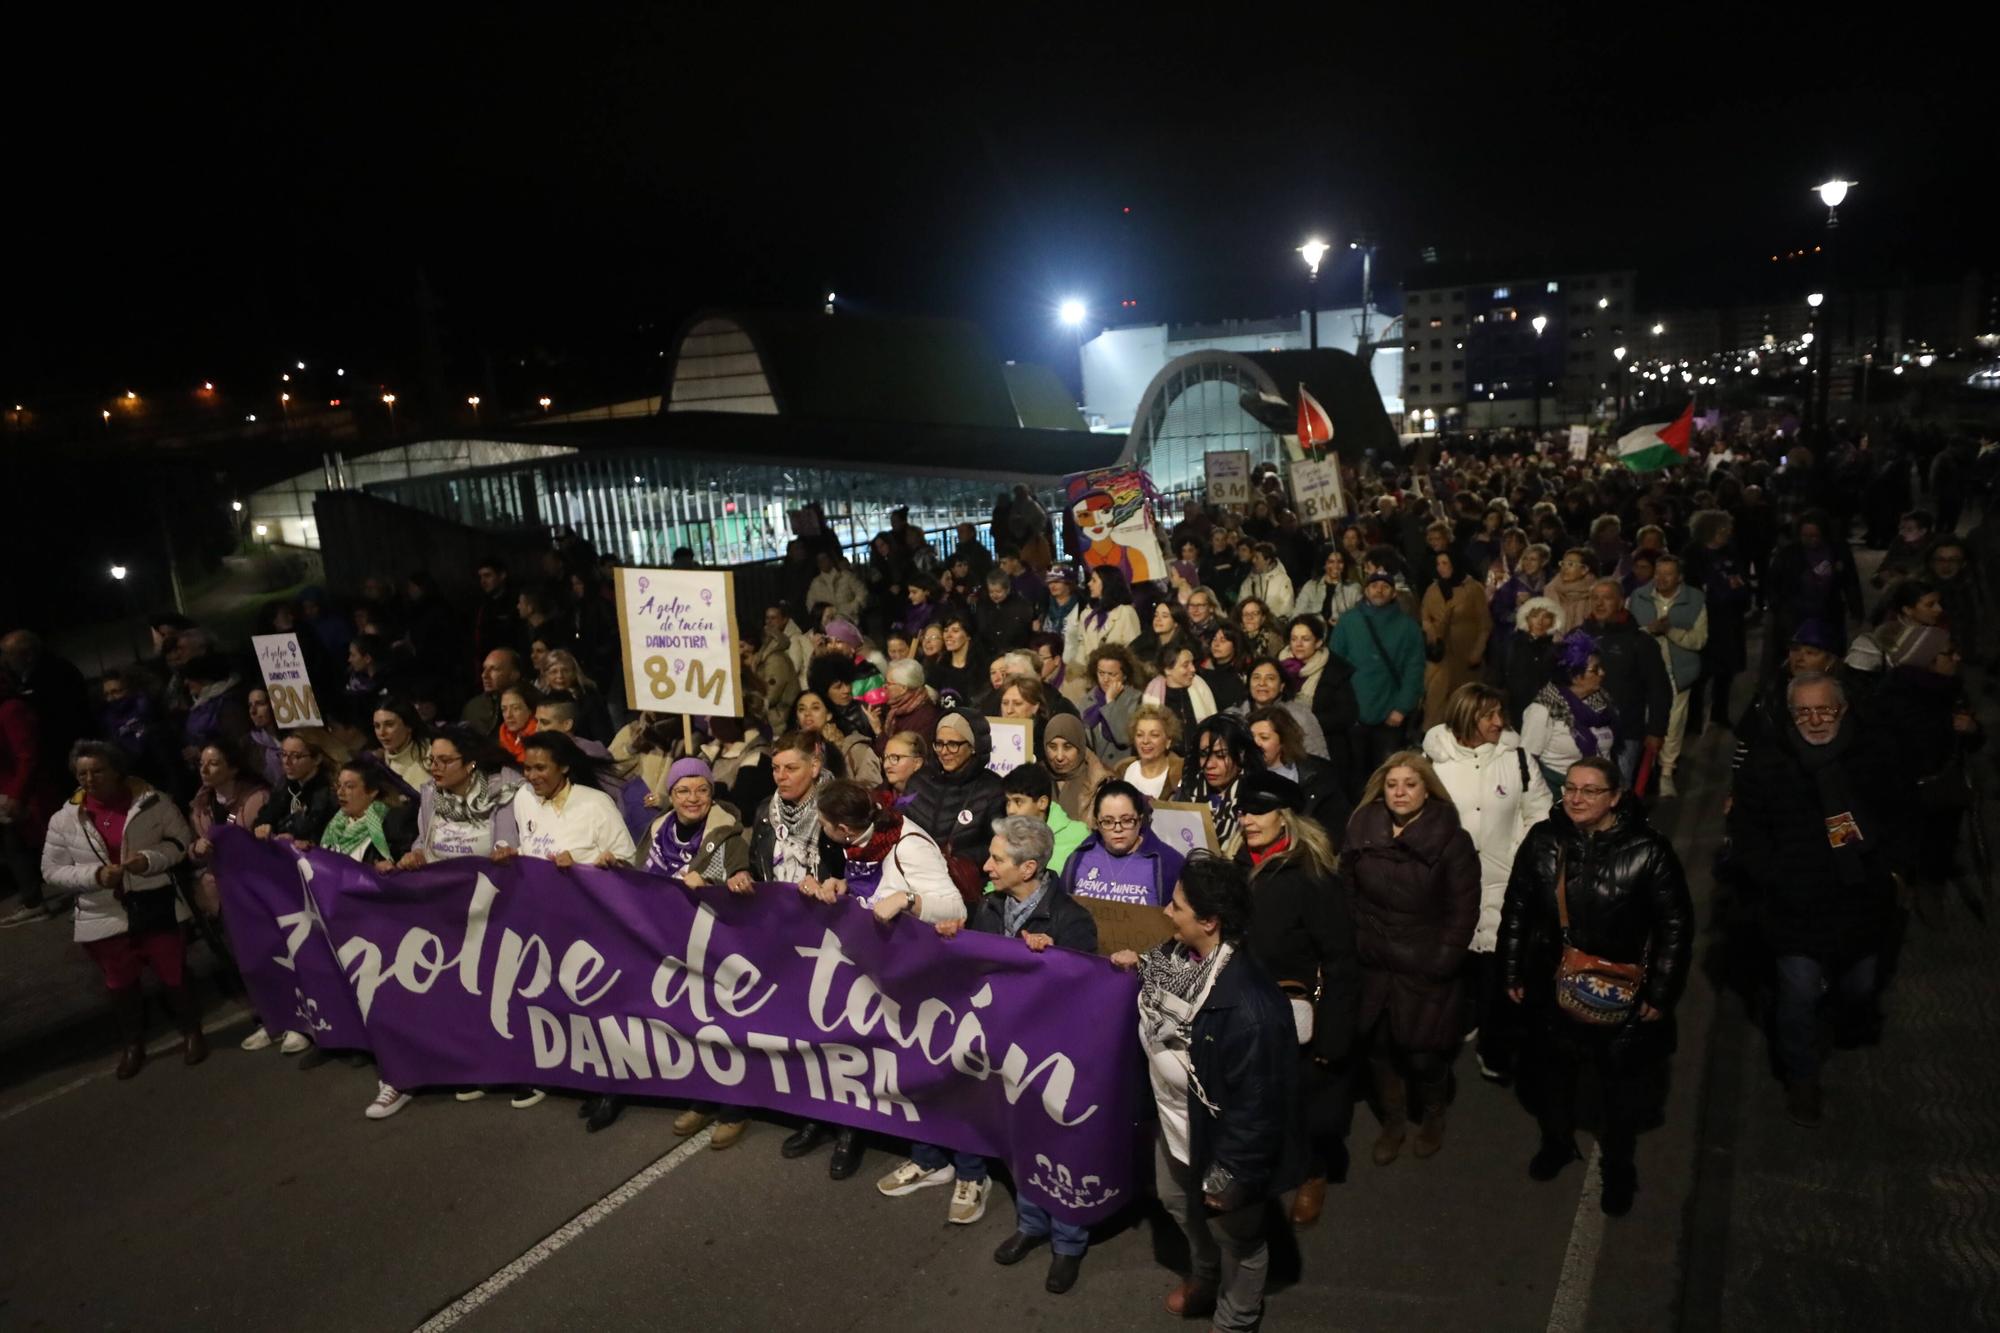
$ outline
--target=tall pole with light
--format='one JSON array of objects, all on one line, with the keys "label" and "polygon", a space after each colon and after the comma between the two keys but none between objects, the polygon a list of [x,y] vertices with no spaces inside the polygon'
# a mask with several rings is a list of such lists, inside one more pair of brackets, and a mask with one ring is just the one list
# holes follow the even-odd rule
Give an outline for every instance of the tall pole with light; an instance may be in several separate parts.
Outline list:
[{"label": "tall pole with light", "polygon": [[1623,361],[1627,353],[1627,348],[1621,345],[1613,348],[1611,353],[1616,365],[1615,375],[1616,389],[1616,410],[1621,423],[1625,413],[1626,398]]},{"label": "tall pole with light", "polygon": [[1087,305],[1080,299],[1072,297],[1060,301],[1057,313],[1059,321],[1072,331],[1078,362],[1078,395],[1080,400],[1084,398],[1083,368],[1081,357],[1081,327],[1088,314]]},{"label": "tall pole with light", "polygon": [[1328,243],[1314,237],[1296,249],[1309,267],[1309,345],[1313,350],[1319,347],[1317,281],[1322,260],[1331,247]]},{"label": "tall pole with light", "polygon": [[1350,250],[1359,250],[1362,256],[1362,309],[1358,353],[1365,363],[1372,361],[1372,347],[1370,333],[1370,307],[1372,303],[1372,257],[1375,247],[1373,240],[1363,237],[1350,242]]},{"label": "tall pole with light", "polygon": [[[1837,292],[1838,272],[1836,245],[1839,224],[1838,209],[1857,182],[1833,177],[1813,188],[1826,209],[1824,249],[1826,260],[1825,268],[1828,290]],[[1821,334],[1814,349],[1815,398],[1818,426],[1823,437],[1829,430],[1830,354],[1831,337]]]},{"label": "tall pole with light", "polygon": [[1534,400],[1534,426],[1538,444],[1542,423],[1542,349],[1541,338],[1549,322],[1546,315],[1538,314],[1529,321],[1536,337],[1533,361],[1534,371],[1532,389]]},{"label": "tall pole with light", "polygon": [[381,395],[381,402],[387,407],[392,439],[396,433],[395,406],[397,399],[395,393],[386,392]]},{"label": "tall pole with light", "polygon": [[1821,365],[1820,356],[1826,340],[1819,337],[1817,325],[1820,310],[1825,300],[1824,293],[1816,291],[1808,294],[1806,300],[1809,308],[1808,329],[1802,340],[1811,348],[1808,389],[1805,405],[1805,414],[1808,426],[1824,428],[1826,405],[1820,395]]}]

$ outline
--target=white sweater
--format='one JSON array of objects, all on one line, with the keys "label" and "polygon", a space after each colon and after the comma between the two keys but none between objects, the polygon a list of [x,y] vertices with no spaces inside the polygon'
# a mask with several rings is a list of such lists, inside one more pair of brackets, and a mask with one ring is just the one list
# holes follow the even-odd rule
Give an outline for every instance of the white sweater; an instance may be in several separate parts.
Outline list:
[{"label": "white sweater", "polygon": [[934,838],[906,817],[901,837],[879,864],[879,872],[871,884],[860,863],[849,862],[849,890],[859,901],[871,904],[883,894],[913,893],[917,896],[916,916],[924,922],[961,921],[967,916],[963,898],[950,876],[943,854]]},{"label": "white sweater", "polygon": [[1528,758],[1524,783],[1520,736],[1504,730],[1498,742],[1471,748],[1460,743],[1443,724],[1426,733],[1423,749],[1457,809],[1461,824],[1470,835],[1480,855],[1482,889],[1480,914],[1471,945],[1473,952],[1491,952],[1497,947],[1497,935],[1506,889],[1516,852],[1529,830],[1549,815],[1554,799],[1533,758]]},{"label": "white sweater", "polygon": [[543,802],[525,782],[514,795],[513,806],[518,828],[519,850],[524,855],[551,861],[565,850],[578,863],[591,864],[607,851],[626,866],[635,861],[636,849],[615,802],[602,791],[570,784],[554,801]]}]

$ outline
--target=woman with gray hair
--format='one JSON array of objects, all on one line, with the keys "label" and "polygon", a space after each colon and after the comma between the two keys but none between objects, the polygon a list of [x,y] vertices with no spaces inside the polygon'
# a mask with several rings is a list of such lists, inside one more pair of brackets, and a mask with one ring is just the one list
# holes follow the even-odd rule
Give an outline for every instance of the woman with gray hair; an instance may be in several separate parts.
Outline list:
[{"label": "woman with gray hair", "polygon": [[925,671],[922,663],[912,657],[889,662],[884,672],[887,698],[886,706],[880,710],[871,710],[870,717],[877,730],[876,745],[878,756],[886,749],[889,738],[899,732],[912,731],[926,737],[931,736],[941,713],[926,685]]},{"label": "woman with gray hair", "polygon": [[185,860],[194,835],[174,802],[142,779],[129,775],[127,754],[114,745],[88,740],[74,744],[69,763],[79,787],[50,822],[42,851],[42,877],[51,885],[75,891],[74,937],[96,963],[113,999],[124,1047],[115,1073],[120,1080],[136,1076],[145,1062],[145,1003],[140,987],[143,970],[150,967],[159,980],[180,1029],[185,1063],[194,1066],[206,1058],[207,1048],[185,974],[185,948],[180,926],[192,916],[176,890],[170,871]]}]

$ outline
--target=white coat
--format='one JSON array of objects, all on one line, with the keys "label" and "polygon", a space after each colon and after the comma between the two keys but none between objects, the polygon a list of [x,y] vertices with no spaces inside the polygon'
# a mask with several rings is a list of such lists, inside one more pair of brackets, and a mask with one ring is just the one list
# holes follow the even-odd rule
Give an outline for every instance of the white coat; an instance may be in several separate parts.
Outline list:
[{"label": "white coat", "polygon": [[[41,874],[49,885],[75,892],[73,939],[80,944],[128,933],[129,920],[114,891],[98,886],[96,872],[111,862],[105,842],[85,811],[80,789],[50,818],[42,850]],[[121,837],[121,861],[138,855],[146,861],[145,873],[124,876],[124,893],[155,892],[173,895],[177,921],[191,920],[191,913],[175,887],[169,872],[185,860],[195,837],[178,808],[159,791],[140,779],[127,779],[134,798],[125,816]]]},{"label": "white coat", "polygon": [[1467,748],[1442,724],[1432,727],[1425,736],[1423,750],[1456,806],[1462,827],[1469,833],[1480,855],[1482,887],[1480,913],[1470,947],[1474,952],[1494,952],[1506,889],[1517,850],[1530,829],[1549,815],[1554,800],[1532,757],[1527,760],[1524,779],[1520,736],[1504,730],[1498,742]]}]

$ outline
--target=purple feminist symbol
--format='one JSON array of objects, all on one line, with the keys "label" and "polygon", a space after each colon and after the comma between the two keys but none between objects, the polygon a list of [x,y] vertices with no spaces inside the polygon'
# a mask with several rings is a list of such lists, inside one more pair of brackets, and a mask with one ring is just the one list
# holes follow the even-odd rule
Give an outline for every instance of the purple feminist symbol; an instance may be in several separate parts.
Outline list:
[{"label": "purple feminist symbol", "polygon": [[648,591],[650,584],[650,579],[644,575],[638,578],[638,588],[642,593]]},{"label": "purple feminist symbol", "polygon": [[1194,836],[1191,829],[1184,827],[1180,831],[1180,835],[1184,843],[1191,847],[1194,845]]},{"label": "purple feminist symbol", "polygon": [[676,659],[674,666],[676,674],[682,673],[685,669],[685,661],[682,659]]},{"label": "purple feminist symbol", "polygon": [[712,604],[713,598],[713,593],[712,589],[706,588],[700,589],[700,598],[704,605],[708,605]]}]

